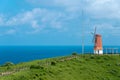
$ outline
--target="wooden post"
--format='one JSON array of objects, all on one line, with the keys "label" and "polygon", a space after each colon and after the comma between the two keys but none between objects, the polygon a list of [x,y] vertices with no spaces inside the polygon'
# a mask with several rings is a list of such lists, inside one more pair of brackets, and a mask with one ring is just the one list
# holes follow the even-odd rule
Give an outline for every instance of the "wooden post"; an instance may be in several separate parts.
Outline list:
[{"label": "wooden post", "polygon": [[118,49],[116,49],[116,53],[118,54]]},{"label": "wooden post", "polygon": [[107,53],[107,47],[106,49],[106,55]]},{"label": "wooden post", "polygon": [[114,54],[114,48],[112,48],[112,54]]}]

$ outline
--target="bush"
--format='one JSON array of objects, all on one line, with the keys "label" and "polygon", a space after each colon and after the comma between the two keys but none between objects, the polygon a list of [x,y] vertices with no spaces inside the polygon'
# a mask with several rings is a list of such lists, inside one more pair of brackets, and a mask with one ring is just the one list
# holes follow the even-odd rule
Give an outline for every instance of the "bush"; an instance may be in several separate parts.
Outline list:
[{"label": "bush", "polygon": [[11,62],[6,62],[3,66],[13,66],[15,64]]},{"label": "bush", "polygon": [[107,64],[107,66],[111,66],[111,64]]},{"label": "bush", "polygon": [[39,78],[39,80],[45,80],[43,78]]},{"label": "bush", "polygon": [[51,65],[56,65],[56,63],[57,62],[53,61],[52,60]]},{"label": "bush", "polygon": [[75,56],[79,54],[77,52],[73,52],[72,55]]},{"label": "bush", "polygon": [[97,63],[104,63],[104,61],[102,60],[96,60]]},{"label": "bush", "polygon": [[116,63],[116,66],[120,66],[120,63]]},{"label": "bush", "polygon": [[87,58],[84,60],[89,61],[91,60]]},{"label": "bush", "polygon": [[109,58],[107,57],[102,58],[105,60],[109,60]]},{"label": "bush", "polygon": [[96,59],[101,59],[101,56],[96,56]]},{"label": "bush", "polygon": [[117,75],[118,71],[113,69],[114,70],[110,70],[109,73],[113,75]]},{"label": "bush", "polygon": [[32,65],[31,64],[30,69],[44,69],[44,67],[37,65]]},{"label": "bush", "polygon": [[40,75],[36,74],[34,75],[38,77]]},{"label": "bush", "polygon": [[94,55],[93,55],[89,57],[91,58],[89,59],[95,59]]},{"label": "bush", "polygon": [[7,66],[7,70],[10,70],[12,68],[9,66]]}]

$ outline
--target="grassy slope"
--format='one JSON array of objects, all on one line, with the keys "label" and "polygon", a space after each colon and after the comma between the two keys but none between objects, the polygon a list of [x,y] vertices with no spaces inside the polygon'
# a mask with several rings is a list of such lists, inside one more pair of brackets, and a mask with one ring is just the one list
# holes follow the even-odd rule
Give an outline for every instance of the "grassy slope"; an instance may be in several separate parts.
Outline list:
[{"label": "grassy slope", "polygon": [[[27,67],[28,69],[17,72],[7,76],[2,76],[1,75],[0,80],[120,80],[120,56],[118,55],[105,55],[101,56],[95,55],[87,55],[81,56],[82,55],[78,56],[76,56],[78,57],[70,60],[66,60],[64,59],[69,59],[69,57],[55,58],[50,59],[40,60],[24,63],[19,64],[12,66],[10,66],[10,70],[16,69],[16,68],[18,69],[22,67],[22,68]],[[53,62],[56,63],[52,65],[49,63]],[[5,70],[5,67],[0,67],[3,70]],[[30,68],[31,64],[33,66]],[[63,61],[64,60],[66,61]]]}]

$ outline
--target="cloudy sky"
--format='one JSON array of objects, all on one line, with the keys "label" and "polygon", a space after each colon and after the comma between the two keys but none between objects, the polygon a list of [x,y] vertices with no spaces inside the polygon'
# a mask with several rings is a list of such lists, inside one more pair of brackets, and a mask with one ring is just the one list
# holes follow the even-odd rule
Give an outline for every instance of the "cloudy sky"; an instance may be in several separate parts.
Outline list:
[{"label": "cloudy sky", "polygon": [[0,0],[0,45],[81,45],[82,39],[82,31],[84,34],[84,41],[85,45],[93,45],[92,42],[92,37],[91,32],[93,32],[96,25],[97,29],[97,33],[101,34],[103,39],[103,45],[120,45],[120,0]]}]

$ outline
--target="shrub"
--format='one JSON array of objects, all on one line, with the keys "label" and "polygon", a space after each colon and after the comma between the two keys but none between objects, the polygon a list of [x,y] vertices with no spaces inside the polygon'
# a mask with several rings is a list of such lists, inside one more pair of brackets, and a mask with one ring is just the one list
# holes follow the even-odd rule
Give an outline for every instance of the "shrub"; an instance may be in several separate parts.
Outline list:
[{"label": "shrub", "polygon": [[37,65],[32,65],[31,64],[30,69],[44,69],[44,67]]},{"label": "shrub", "polygon": [[119,72],[118,71],[113,69],[109,71],[110,74],[115,75]]},{"label": "shrub", "polygon": [[75,56],[79,54],[77,52],[73,52],[72,55]]},{"label": "shrub", "polygon": [[45,80],[43,78],[39,78],[39,80]]},{"label": "shrub", "polygon": [[96,58],[92,55],[91,57],[90,55],[90,59],[94,59]]},{"label": "shrub", "polygon": [[97,56],[96,59],[101,59],[101,56]]},{"label": "shrub", "polygon": [[104,63],[104,61],[102,60],[98,60],[95,62],[100,63]]},{"label": "shrub", "polygon": [[109,60],[109,58],[107,57],[102,58],[105,60]]},{"label": "shrub", "polygon": [[116,63],[116,66],[120,66],[120,63]]},{"label": "shrub", "polygon": [[11,62],[6,62],[3,66],[13,66],[15,64]]},{"label": "shrub", "polygon": [[12,68],[9,66],[7,66],[7,70],[10,70]]},{"label": "shrub", "polygon": [[40,75],[36,74],[34,75],[38,77]]},{"label": "shrub", "polygon": [[89,61],[91,60],[87,58],[84,60]]},{"label": "shrub", "polygon": [[111,66],[111,64],[107,64],[107,66]]},{"label": "shrub", "polygon": [[51,65],[56,65],[56,63],[57,62],[53,61],[52,60]]}]

